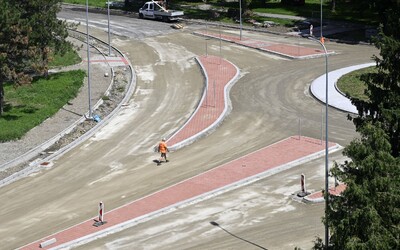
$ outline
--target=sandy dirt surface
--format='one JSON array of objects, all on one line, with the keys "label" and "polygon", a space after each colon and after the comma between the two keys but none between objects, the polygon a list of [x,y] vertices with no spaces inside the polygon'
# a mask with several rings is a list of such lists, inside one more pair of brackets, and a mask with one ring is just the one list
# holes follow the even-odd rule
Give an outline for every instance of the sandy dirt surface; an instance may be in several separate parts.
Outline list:
[{"label": "sandy dirt surface", "polygon": [[[191,33],[191,27],[187,27],[182,31],[147,37],[113,37],[113,44],[122,50],[132,62],[137,76],[137,89],[131,100],[108,125],[103,128],[87,141],[54,162],[50,168],[1,188],[0,199],[7,201],[0,204],[0,231],[3,247],[13,249],[80,222],[96,215],[98,203],[101,199],[109,210],[168,186],[294,134],[299,134],[317,138],[321,137],[322,105],[311,96],[308,90],[311,81],[325,72],[324,58],[301,60],[288,60],[265,53],[224,42],[221,48],[218,40],[206,40]],[[321,161],[316,161],[289,172],[282,173],[250,186],[183,209],[113,236],[108,240],[99,241],[82,248],[129,249],[137,241],[140,249],[182,249],[259,249],[255,244],[271,249],[293,249],[297,242],[309,242],[314,239],[313,235],[323,235],[323,227],[320,221],[323,207],[319,205],[307,205],[294,202],[289,198],[296,185],[300,170],[310,176],[313,190],[324,186],[321,174]],[[169,165],[158,167],[152,161],[159,156],[151,150],[161,137],[170,135],[184,123],[194,110],[201,96],[204,80],[200,70],[193,57],[205,53],[205,43],[208,53],[222,56],[239,67],[242,76],[231,90],[232,112],[215,132],[186,148],[171,153]],[[368,62],[375,50],[369,46],[328,43],[326,47],[339,53],[329,60],[330,70],[356,64]],[[329,136],[331,140],[345,146],[356,136],[352,123],[347,121],[345,113],[330,108]],[[248,36],[258,36],[262,39],[318,46],[298,38],[252,33]],[[100,30],[93,35],[105,37],[105,32]],[[218,222],[221,227],[209,225],[210,221]],[[268,234],[275,236],[264,238]],[[179,233],[186,228],[186,233]]]}]

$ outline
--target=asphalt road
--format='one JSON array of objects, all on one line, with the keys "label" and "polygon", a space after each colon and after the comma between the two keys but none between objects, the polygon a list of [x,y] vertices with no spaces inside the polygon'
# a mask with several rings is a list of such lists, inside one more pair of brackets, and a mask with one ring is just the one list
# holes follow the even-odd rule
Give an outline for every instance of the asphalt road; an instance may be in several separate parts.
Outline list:
[{"label": "asphalt road", "polygon": [[[311,96],[308,89],[311,81],[325,72],[325,59],[289,60],[254,50],[223,42],[220,50],[220,43],[216,40],[208,40],[192,34],[193,29],[206,28],[190,24],[183,30],[175,30],[165,23],[122,17],[112,17],[113,32],[112,43],[129,57],[137,75],[137,89],[128,106],[121,110],[115,119],[86,142],[57,160],[52,168],[1,188],[0,199],[4,201],[0,205],[0,232],[3,249],[13,249],[83,221],[96,215],[98,203],[101,199],[109,210],[141,197],[292,135],[299,134],[320,139],[323,105]],[[320,221],[323,211],[323,205],[306,205],[291,199],[291,194],[298,189],[300,172],[308,177],[309,189],[318,190],[323,187],[323,158],[289,171],[275,175],[259,182],[182,209],[82,247],[81,249],[266,249],[292,249],[296,246],[310,248],[315,235],[323,236],[323,226]],[[170,135],[183,124],[194,110],[199,100],[203,84],[203,76],[193,57],[206,53],[207,44],[207,53],[222,56],[238,66],[242,75],[231,91],[233,111],[214,133],[185,148],[170,154],[171,163],[158,168],[152,161],[159,156],[151,150],[161,137]],[[376,51],[373,46],[327,43],[327,49],[337,51],[337,55],[329,57],[329,70],[367,62]],[[347,121],[345,113],[330,108],[329,113],[329,140],[345,146],[356,136],[352,123]],[[244,32],[244,36],[252,36],[260,39],[319,47],[310,41],[299,38]],[[91,13],[91,35],[106,39],[106,17]],[[59,16],[82,21],[84,13],[65,11]],[[211,220],[217,222],[221,227],[210,225]],[[341,159],[340,153],[329,159]],[[223,32],[239,32],[229,30]]]}]

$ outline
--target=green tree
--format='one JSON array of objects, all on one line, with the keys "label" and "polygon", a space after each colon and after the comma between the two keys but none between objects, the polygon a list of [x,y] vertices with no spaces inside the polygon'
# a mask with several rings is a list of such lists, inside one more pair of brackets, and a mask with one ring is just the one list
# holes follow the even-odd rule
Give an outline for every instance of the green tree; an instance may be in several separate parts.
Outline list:
[{"label": "green tree", "polygon": [[0,0],[0,5],[2,6],[0,9],[0,116],[3,112],[4,108],[4,85],[6,81],[11,81],[18,85],[28,83],[32,80],[30,75],[27,73],[28,69],[32,68],[32,60],[37,52],[37,49],[33,46],[29,44],[29,37],[32,31],[30,27],[23,24],[20,14],[10,3],[8,0]]},{"label": "green tree", "polygon": [[365,101],[356,99],[352,99],[353,104],[358,108],[358,117],[354,118],[353,120],[357,128],[361,128],[366,123],[378,123],[382,124],[382,128],[389,137],[389,140],[392,146],[392,155],[397,158],[400,153],[400,70],[400,13],[400,4],[392,8],[387,10],[383,18],[385,23],[380,27],[379,35],[375,40],[375,45],[380,51],[380,57],[374,56],[377,66],[378,72],[367,75],[363,79],[366,83],[367,88],[365,93],[369,100]]},{"label": "green tree", "polygon": [[46,1],[36,0],[0,0],[1,7],[0,10],[0,117],[3,113],[5,104],[4,100],[5,96],[3,85],[5,81],[10,81],[17,85],[25,84],[31,82],[33,74],[47,74],[49,60],[52,52],[63,54],[71,44],[66,39],[68,35],[66,22],[57,19],[56,13],[59,13],[61,0],[50,0]]},{"label": "green tree", "polygon": [[[352,160],[339,165],[332,169],[331,174],[347,185],[346,190],[339,196],[329,195],[329,205],[326,218],[323,222],[328,224],[330,230],[329,249],[400,249],[400,159],[399,152],[400,136],[400,30],[400,1],[381,1],[375,0],[372,5],[379,12],[382,19],[379,34],[375,39],[375,45],[380,51],[380,56],[374,56],[378,71],[365,76],[367,101],[352,98],[352,102],[358,108],[358,114],[355,118],[349,117],[354,123],[362,139],[353,140],[345,149],[343,154]],[[318,240],[313,248],[318,249],[326,247]],[[387,8],[377,7],[379,2]]]},{"label": "green tree", "polygon": [[329,249],[399,249],[400,245],[399,241],[400,229],[399,225],[400,219],[400,160],[391,155],[391,146],[385,131],[378,125],[366,124],[359,130],[363,138],[352,141],[344,151],[344,155],[348,156],[352,161],[334,167],[331,173],[348,186],[341,196],[330,196],[328,215],[328,223],[331,235]]},{"label": "green tree", "polygon": [[23,0],[15,0],[14,2],[26,24],[32,28],[32,32],[29,38],[29,43],[35,46],[39,49],[39,56],[36,61],[34,69],[36,73],[43,73],[47,74],[49,61],[51,60],[50,56],[55,52],[62,54],[72,45],[66,40],[68,36],[67,25],[66,21],[57,20],[57,14],[60,10],[62,0],[49,0],[45,1],[39,0],[31,0],[27,1]]}]

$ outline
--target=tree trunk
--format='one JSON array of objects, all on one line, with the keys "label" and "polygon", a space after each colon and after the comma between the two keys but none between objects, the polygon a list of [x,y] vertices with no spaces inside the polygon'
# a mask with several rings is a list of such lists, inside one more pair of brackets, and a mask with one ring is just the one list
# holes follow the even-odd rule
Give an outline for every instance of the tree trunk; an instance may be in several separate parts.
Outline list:
[{"label": "tree trunk", "polygon": [[3,81],[0,80],[0,116],[2,116],[4,108],[4,89],[3,85],[4,85]]}]

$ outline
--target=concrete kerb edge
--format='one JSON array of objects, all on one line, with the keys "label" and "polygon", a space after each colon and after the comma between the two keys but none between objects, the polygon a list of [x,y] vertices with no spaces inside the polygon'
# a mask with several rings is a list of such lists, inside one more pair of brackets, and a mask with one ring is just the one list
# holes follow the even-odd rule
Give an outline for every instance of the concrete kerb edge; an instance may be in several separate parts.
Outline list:
[{"label": "concrete kerb edge", "polygon": [[[128,58],[117,48],[113,47],[113,49],[119,53],[129,62],[129,66],[131,73],[131,78],[128,90],[124,98],[123,99],[112,112],[99,123],[76,140],[62,148],[46,158],[41,160],[40,162],[53,161],[57,159],[92,136],[96,131],[106,125],[110,120],[121,108],[131,97],[133,93],[136,88],[136,80],[135,73],[131,64]],[[38,162],[26,168],[21,171],[14,174],[0,181],[0,187],[7,185],[21,178],[28,176],[28,175],[46,168],[49,166],[37,167],[41,164]],[[82,122],[87,118],[82,117],[59,134],[48,141],[37,147],[41,150],[36,151],[36,156],[39,151],[44,150],[66,134],[70,133],[78,124]],[[95,109],[100,106],[104,102],[100,99],[94,107]],[[29,158],[28,160],[21,161],[17,164],[29,161]],[[47,147],[43,149],[42,148],[45,144]],[[23,155],[23,159],[26,159],[27,157]],[[112,85],[113,79],[111,83]]]},{"label": "concrete kerb edge", "polygon": [[[325,57],[325,54],[323,53],[321,54],[315,54],[311,55],[303,56],[294,57],[294,59],[312,59],[316,58]],[[339,54],[338,53],[334,51],[329,52],[328,50],[328,56],[335,55]]]},{"label": "concrete kerb edge", "polygon": [[[224,90],[224,109],[221,115],[217,119],[216,121],[211,124],[211,125],[200,132],[170,147],[170,151],[175,151],[190,144],[207,135],[213,132],[222,122],[232,109],[232,104],[229,95],[230,90],[237,81],[240,75],[240,71],[238,67],[230,62],[228,62],[236,68],[236,73],[234,77],[225,85]],[[175,133],[170,137],[172,137],[182,130],[190,121],[194,116],[200,107],[205,97],[206,91],[203,91],[203,95],[199,104],[195,111],[185,124]],[[199,61],[198,57],[195,57],[196,61],[201,66],[202,72],[206,79],[206,88],[208,88],[209,83],[207,75],[203,64]]]},{"label": "concrete kerb edge", "polygon": [[[368,67],[374,66],[376,64],[374,63],[363,63],[365,64],[361,64],[347,67],[340,69],[335,70],[328,72],[328,75],[337,74],[335,73],[343,71],[342,72],[341,76],[356,70]],[[325,100],[323,100],[315,94],[313,90],[313,86],[314,82],[317,82],[319,78],[325,78],[326,73],[313,80],[309,87],[309,91],[312,96],[318,101],[325,104]],[[328,78],[330,79],[329,81],[334,83],[334,87],[338,92],[340,94],[346,98],[347,98],[346,95],[341,92],[337,87],[337,82],[339,78],[332,77]],[[357,114],[357,113],[356,109],[354,112],[343,108],[331,105],[328,103],[329,107],[331,107],[340,111],[346,112],[348,113]]]},{"label": "concrete kerb edge", "polygon": [[[277,55],[287,58],[292,59],[310,59],[324,57],[325,55],[325,53],[317,54],[302,56],[293,56],[279,52],[278,52],[271,50],[263,48],[256,48],[262,51]],[[338,54],[334,51],[328,51],[327,55],[335,55]]]},{"label": "concrete kerb edge", "polygon": [[307,197],[303,197],[302,201],[306,203],[310,203],[314,204],[324,202],[325,198],[324,200],[324,197],[321,197],[313,199],[309,198],[306,196]]},{"label": "concrete kerb edge", "polygon": [[[225,193],[250,184],[281,172],[287,170],[318,158],[325,154],[325,149],[320,151],[274,168],[233,183],[225,186],[188,199],[160,209],[156,211],[152,212],[113,226],[97,232],[60,245],[53,248],[53,250],[60,249],[68,249],[89,243],[90,242],[124,230],[158,217],[188,206],[204,201]],[[338,144],[336,144],[329,148],[329,153],[333,153],[344,148]]]},{"label": "concrete kerb edge", "polygon": [[[327,74],[324,74],[314,79],[311,83],[309,87],[309,93],[319,102],[323,104],[327,103],[325,101],[320,99],[315,93],[314,95],[313,87],[313,83],[317,81],[317,79],[326,75]],[[332,107],[336,109],[342,111],[346,111],[332,106],[328,104],[329,105],[327,106]],[[328,74],[329,76],[329,71]]]},{"label": "concrete kerb edge", "polygon": [[[260,48],[254,48],[257,49],[261,51],[266,52],[271,54],[280,56],[285,58],[292,59],[298,59],[298,57],[291,56],[289,55],[274,51],[268,49]],[[247,47],[249,46],[244,45]]]}]

